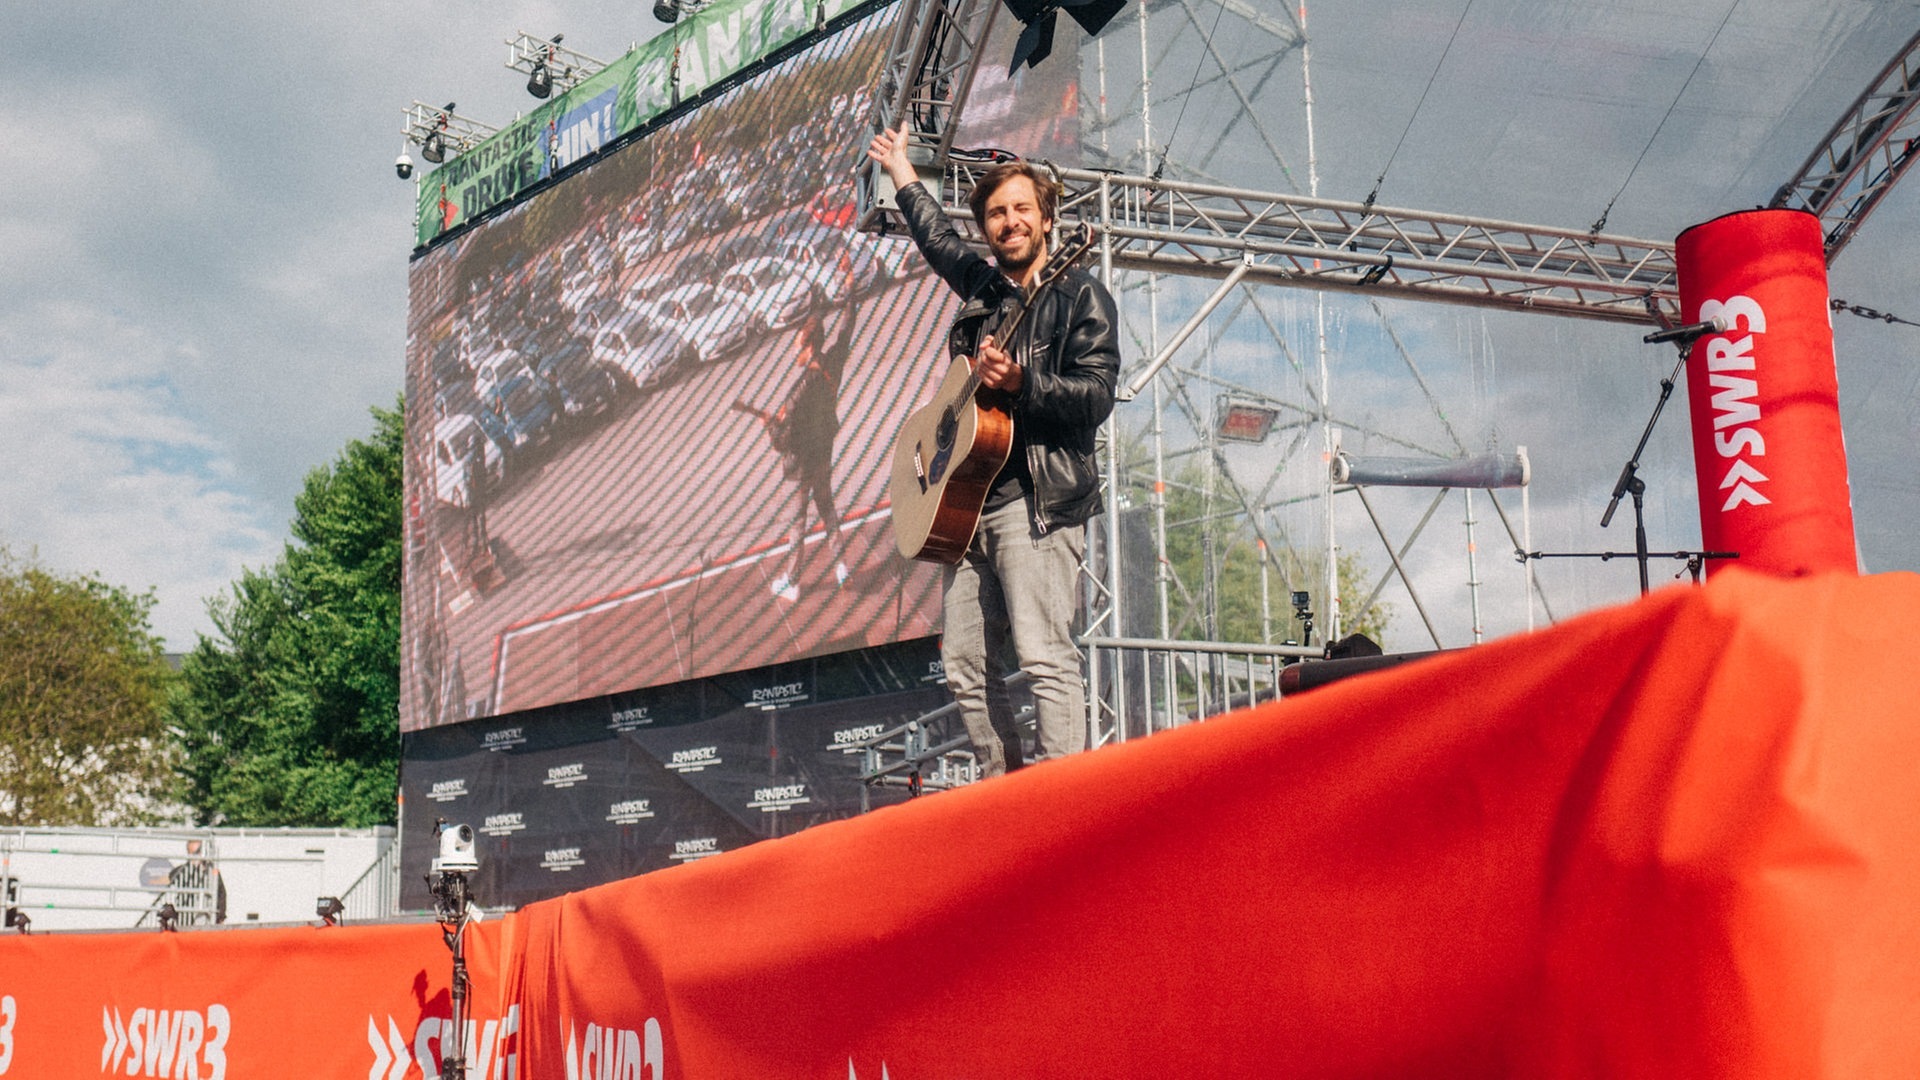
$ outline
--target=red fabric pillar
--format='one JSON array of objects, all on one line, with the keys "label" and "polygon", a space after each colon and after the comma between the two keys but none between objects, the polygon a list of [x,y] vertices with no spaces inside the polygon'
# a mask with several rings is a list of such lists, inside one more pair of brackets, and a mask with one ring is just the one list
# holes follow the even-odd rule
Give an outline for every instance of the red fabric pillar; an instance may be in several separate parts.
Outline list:
[{"label": "red fabric pillar", "polygon": [[1840,418],[1822,235],[1817,217],[1800,211],[1760,210],[1725,215],[1682,232],[1676,246],[1682,315],[1687,322],[1721,321],[1726,329],[1702,337],[1694,344],[1687,377],[1704,548],[1738,552],[1740,566],[1782,576],[1857,569],[1848,479]]}]

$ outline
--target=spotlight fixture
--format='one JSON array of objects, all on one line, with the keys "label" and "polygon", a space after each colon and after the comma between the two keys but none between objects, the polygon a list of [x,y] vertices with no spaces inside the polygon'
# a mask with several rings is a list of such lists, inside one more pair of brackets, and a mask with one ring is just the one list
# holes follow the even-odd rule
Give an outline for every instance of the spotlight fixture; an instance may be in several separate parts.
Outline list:
[{"label": "spotlight fixture", "polygon": [[164,933],[176,931],[179,916],[175,905],[168,901],[160,907],[157,913],[157,918],[160,931]]},{"label": "spotlight fixture", "polygon": [[344,905],[338,897],[332,896],[323,896],[316,899],[316,914],[326,926],[334,926],[339,924],[340,918],[344,911]]},{"label": "spotlight fixture", "polygon": [[16,929],[19,934],[24,935],[29,934],[31,921],[27,915],[16,907],[8,907],[5,911],[5,927]]},{"label": "spotlight fixture", "polygon": [[675,23],[681,15],[692,15],[706,7],[710,0],[655,0],[653,7],[654,17],[660,22],[670,24]]},{"label": "spotlight fixture", "polygon": [[1009,77],[1024,64],[1029,67],[1035,66],[1050,55],[1058,12],[1063,9],[1091,36],[1099,33],[1125,5],[1126,0],[1004,0],[1006,7],[1023,26],[1009,68]]},{"label": "spotlight fixture", "polygon": [[[405,111],[406,121],[401,129],[406,143],[420,147],[422,159],[432,164],[441,164],[449,156],[465,153],[496,133],[498,129],[455,114],[453,101],[436,108],[415,100]],[[395,163],[396,173],[403,179],[411,178],[413,163],[404,150]]]},{"label": "spotlight fixture", "polygon": [[564,35],[557,33],[547,38],[539,38],[521,31],[506,42],[511,48],[507,68],[528,73],[527,90],[535,98],[546,99],[557,89],[564,94],[606,66],[603,62],[561,45]]}]

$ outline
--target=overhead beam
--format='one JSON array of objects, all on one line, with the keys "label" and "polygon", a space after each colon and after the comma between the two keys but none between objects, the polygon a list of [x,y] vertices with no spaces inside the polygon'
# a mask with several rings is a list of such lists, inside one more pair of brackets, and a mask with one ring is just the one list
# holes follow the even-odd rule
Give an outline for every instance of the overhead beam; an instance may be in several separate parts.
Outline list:
[{"label": "overhead beam", "polygon": [[1870,214],[1913,163],[1920,138],[1920,120],[1915,108],[1920,102],[1920,33],[1916,33],[1859,97],[1803,165],[1796,177],[1780,187],[1770,203],[1770,207],[1807,210],[1820,217],[1827,261],[1830,265]]}]

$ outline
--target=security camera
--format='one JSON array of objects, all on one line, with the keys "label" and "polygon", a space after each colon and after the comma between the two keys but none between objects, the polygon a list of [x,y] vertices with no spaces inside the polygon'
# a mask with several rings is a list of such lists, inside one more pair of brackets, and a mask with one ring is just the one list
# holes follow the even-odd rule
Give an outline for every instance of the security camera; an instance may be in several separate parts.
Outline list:
[{"label": "security camera", "polygon": [[440,833],[439,857],[433,861],[432,868],[435,873],[456,873],[476,871],[480,865],[474,850],[474,833],[470,826],[463,824],[445,826]]},{"label": "security camera", "polygon": [[409,155],[404,152],[395,160],[395,168],[397,176],[403,180],[409,179],[412,175],[414,167],[413,161]]}]

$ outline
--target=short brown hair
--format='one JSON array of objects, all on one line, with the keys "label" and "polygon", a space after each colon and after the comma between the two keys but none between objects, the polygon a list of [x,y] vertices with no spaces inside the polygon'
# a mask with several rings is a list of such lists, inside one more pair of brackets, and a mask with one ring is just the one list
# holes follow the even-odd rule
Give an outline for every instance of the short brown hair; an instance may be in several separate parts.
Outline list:
[{"label": "short brown hair", "polygon": [[968,196],[968,204],[977,225],[984,226],[986,204],[995,191],[1013,177],[1026,176],[1035,190],[1038,209],[1044,221],[1051,223],[1056,220],[1059,188],[1049,171],[1026,161],[1014,160],[995,166],[978,179]]}]

